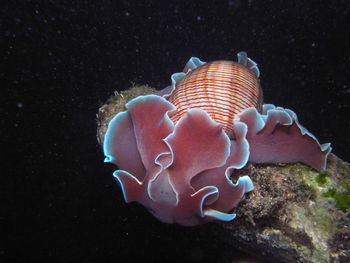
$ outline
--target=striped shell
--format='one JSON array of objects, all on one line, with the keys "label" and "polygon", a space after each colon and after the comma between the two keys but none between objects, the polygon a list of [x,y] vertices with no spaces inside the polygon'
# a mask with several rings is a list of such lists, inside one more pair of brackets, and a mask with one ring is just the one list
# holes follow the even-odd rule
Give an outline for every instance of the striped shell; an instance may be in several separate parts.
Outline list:
[{"label": "striped shell", "polygon": [[249,107],[255,107],[261,112],[263,94],[258,79],[253,71],[238,63],[230,61],[214,61],[203,65],[191,71],[177,83],[175,88],[168,100],[175,105],[177,109],[170,114],[170,118],[176,123],[186,112],[189,108],[199,108],[205,110],[214,120],[222,125],[224,130],[230,138],[234,138],[233,129],[233,120],[236,114]]}]

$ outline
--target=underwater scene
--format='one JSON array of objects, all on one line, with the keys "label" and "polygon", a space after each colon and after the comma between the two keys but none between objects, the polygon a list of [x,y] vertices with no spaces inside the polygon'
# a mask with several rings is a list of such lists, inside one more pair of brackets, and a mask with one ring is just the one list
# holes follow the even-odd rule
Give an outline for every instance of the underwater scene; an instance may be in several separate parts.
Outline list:
[{"label": "underwater scene", "polygon": [[346,1],[282,1],[234,0],[212,1],[27,1],[2,2],[2,81],[5,93],[2,109],[2,145],[5,150],[4,173],[1,191],[5,203],[1,220],[3,241],[0,247],[0,262],[165,262],[270,263],[345,263],[350,262],[350,41],[350,3]]}]

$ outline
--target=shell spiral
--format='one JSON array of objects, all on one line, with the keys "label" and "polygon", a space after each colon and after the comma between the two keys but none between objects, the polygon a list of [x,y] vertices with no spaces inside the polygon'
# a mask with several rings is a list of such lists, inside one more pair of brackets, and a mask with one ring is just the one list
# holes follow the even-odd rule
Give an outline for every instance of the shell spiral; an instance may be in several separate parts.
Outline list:
[{"label": "shell spiral", "polygon": [[175,124],[186,112],[189,108],[199,108],[206,111],[217,123],[221,124],[224,130],[230,138],[234,138],[233,129],[233,122],[235,115],[247,108],[252,107],[256,107],[258,111],[261,111],[263,94],[257,76],[248,68],[238,63],[231,61],[214,61],[203,65],[191,71],[177,83],[175,88],[168,100],[176,106],[176,110],[170,113],[170,117]]}]

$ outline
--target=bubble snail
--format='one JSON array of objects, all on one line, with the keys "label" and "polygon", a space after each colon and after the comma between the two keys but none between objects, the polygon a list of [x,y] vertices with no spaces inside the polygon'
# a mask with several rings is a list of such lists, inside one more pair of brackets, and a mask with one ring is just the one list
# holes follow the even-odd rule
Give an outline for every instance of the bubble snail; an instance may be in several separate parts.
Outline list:
[{"label": "bubble snail", "polygon": [[235,183],[230,179],[236,169],[242,169],[248,162],[257,163],[287,163],[302,162],[318,170],[325,170],[327,156],[331,150],[330,144],[320,144],[315,137],[300,124],[295,113],[291,110],[269,104],[263,104],[263,95],[259,80],[259,70],[256,63],[248,57],[245,52],[238,52],[238,62],[228,61],[217,61],[206,63],[195,57],[190,58],[182,72],[171,75],[172,84],[154,95],[139,96],[126,103],[126,111],[118,113],[109,123],[104,142],[105,161],[115,164],[119,169],[113,174],[121,186],[126,202],[136,201],[146,207],[155,217],[164,222],[185,225],[195,225],[214,220],[230,221],[237,217],[232,211],[246,193],[253,190],[253,183],[249,176],[243,176],[237,179]]}]

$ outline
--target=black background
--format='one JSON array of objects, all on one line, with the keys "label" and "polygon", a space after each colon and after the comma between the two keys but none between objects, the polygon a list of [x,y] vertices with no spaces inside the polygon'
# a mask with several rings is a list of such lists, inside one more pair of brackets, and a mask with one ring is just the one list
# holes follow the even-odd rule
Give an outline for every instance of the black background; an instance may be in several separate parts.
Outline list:
[{"label": "black background", "polygon": [[228,262],[223,250],[228,249],[211,231],[211,224],[191,228],[162,224],[136,204],[125,204],[121,192],[111,174],[116,168],[103,162],[104,156],[96,140],[96,128],[95,115],[98,108],[114,91],[128,88],[132,82],[151,85],[159,90],[170,83],[170,75],[181,70],[191,56],[197,56],[203,60],[236,59],[236,52],[243,50],[259,64],[265,101],[292,109],[297,113],[302,124],[315,134],[321,142],[332,142],[334,154],[346,160],[350,160],[349,137],[350,63],[350,4],[347,0],[329,1],[274,1],[242,0],[220,1],[104,1],[3,1],[1,5],[1,129],[1,141],[5,154],[2,172],[1,195],[6,203],[2,208],[1,218],[4,241],[0,251],[0,257],[10,258],[12,262],[71,262],[119,261],[126,256],[128,262],[136,262],[139,257],[150,262],[166,261],[199,262]]}]

